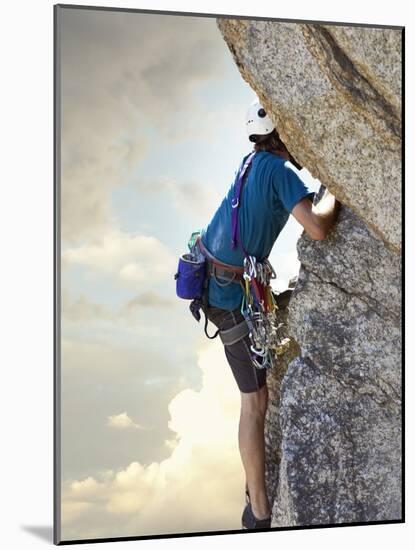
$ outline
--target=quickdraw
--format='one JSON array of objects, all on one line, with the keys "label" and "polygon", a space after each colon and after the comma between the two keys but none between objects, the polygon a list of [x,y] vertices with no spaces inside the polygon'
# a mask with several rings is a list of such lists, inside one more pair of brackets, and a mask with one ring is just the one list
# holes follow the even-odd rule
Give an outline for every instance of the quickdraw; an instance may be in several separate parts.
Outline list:
[{"label": "quickdraw", "polygon": [[241,312],[245,319],[249,329],[249,335],[251,342],[250,350],[252,355],[252,361],[257,368],[272,368],[275,364],[275,357],[285,352],[290,342],[286,335],[283,323],[278,323],[275,312],[278,308],[271,288],[270,281],[276,278],[276,273],[268,259],[258,262],[254,256],[247,256],[244,261],[244,270],[242,288],[244,292],[241,307]]}]

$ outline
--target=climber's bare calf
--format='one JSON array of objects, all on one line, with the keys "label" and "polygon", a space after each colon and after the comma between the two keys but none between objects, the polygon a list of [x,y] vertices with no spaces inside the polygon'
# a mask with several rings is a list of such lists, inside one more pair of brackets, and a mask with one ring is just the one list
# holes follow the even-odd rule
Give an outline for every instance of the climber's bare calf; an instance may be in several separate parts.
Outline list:
[{"label": "climber's bare calf", "polygon": [[251,503],[253,513],[257,519],[262,519],[270,516],[270,509],[265,486],[265,455],[264,432],[264,423],[268,400],[268,392],[266,384],[257,391],[248,393],[241,392],[241,407],[239,427],[239,447],[242,460],[245,471],[247,485],[249,492]]}]

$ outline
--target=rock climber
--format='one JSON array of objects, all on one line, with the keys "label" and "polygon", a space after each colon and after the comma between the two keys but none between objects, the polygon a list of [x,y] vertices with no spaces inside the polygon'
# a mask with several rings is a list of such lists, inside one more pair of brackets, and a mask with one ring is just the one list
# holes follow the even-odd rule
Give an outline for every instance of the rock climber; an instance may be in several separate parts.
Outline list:
[{"label": "rock climber", "polygon": [[[313,205],[313,195],[302,180],[300,174],[301,167],[291,155],[257,97],[248,108],[246,119],[246,132],[255,153],[248,171],[239,206],[239,234],[244,250],[259,258],[267,257],[291,214],[303,227],[308,236],[315,240],[325,239],[335,221],[339,203],[327,189],[317,205]],[[265,484],[265,457],[264,424],[268,401],[268,394],[265,369],[254,366],[250,350],[249,335],[245,336],[236,343],[224,346],[225,354],[240,392],[241,402],[238,436],[239,449],[246,477],[245,495],[246,503],[242,516],[242,527],[249,529],[269,528],[271,524],[271,511]],[[232,249],[231,242],[232,186],[209,223],[201,232],[201,240],[205,253],[218,260],[232,272],[232,266],[243,266],[244,253],[241,246]],[[204,309],[208,318],[218,329],[225,330],[240,324],[243,320],[241,312],[242,289],[240,284],[221,284],[221,277],[209,277],[208,302]],[[226,273],[222,270],[225,281]]]}]

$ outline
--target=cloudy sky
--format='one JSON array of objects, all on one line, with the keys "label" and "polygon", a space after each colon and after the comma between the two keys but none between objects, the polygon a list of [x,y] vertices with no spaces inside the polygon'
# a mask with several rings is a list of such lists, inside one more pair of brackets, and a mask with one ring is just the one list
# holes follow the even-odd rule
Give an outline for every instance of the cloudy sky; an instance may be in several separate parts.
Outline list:
[{"label": "cloudy sky", "polygon": [[[244,132],[244,116],[255,94],[242,79],[213,19],[61,8],[60,12],[62,139],[61,157],[62,289],[62,540],[132,536],[239,528],[245,481],[237,443],[240,396],[219,342],[209,342],[188,311],[188,303],[175,298],[174,272],[192,231],[206,225],[228,189],[242,156],[252,150]],[[295,245],[301,229],[291,218],[270,256],[279,277],[276,287],[281,290],[298,270]],[[319,186],[306,174],[311,189]]]}]

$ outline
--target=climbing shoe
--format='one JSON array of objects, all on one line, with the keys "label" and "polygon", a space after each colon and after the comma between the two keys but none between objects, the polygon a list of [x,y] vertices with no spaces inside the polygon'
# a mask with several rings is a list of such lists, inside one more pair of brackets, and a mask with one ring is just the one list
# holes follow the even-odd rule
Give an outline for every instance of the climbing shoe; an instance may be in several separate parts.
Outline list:
[{"label": "climbing shoe", "polygon": [[243,512],[242,517],[242,528],[247,529],[265,529],[271,527],[271,515],[267,518],[262,519],[258,519],[254,516],[251,505],[251,502],[248,502]]}]

